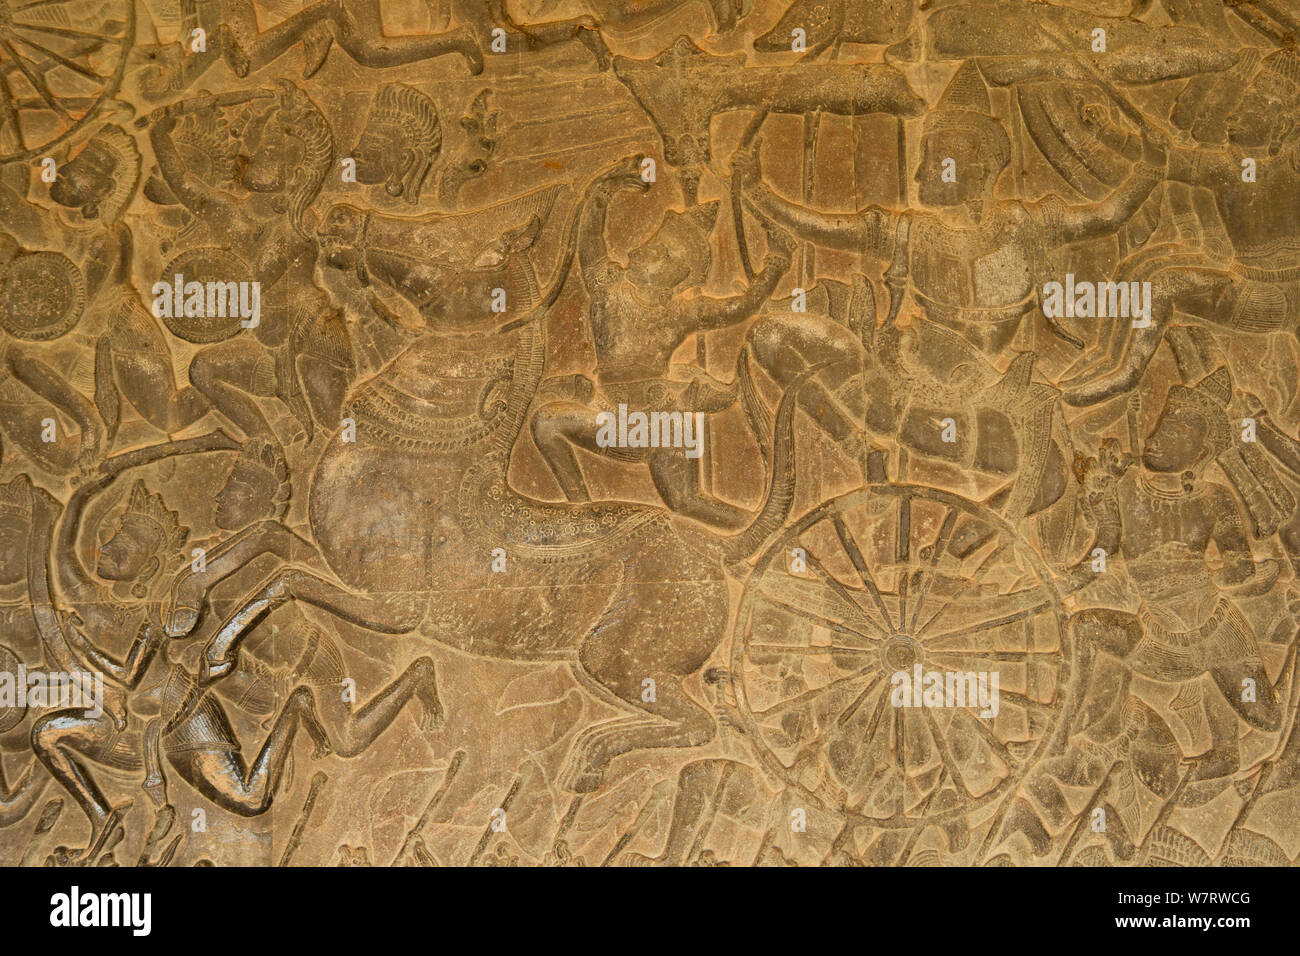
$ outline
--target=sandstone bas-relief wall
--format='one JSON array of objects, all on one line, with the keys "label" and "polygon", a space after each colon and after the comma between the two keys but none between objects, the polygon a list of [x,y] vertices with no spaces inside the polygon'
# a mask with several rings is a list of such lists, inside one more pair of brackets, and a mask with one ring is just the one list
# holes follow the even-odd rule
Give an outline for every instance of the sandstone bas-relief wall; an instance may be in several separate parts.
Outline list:
[{"label": "sandstone bas-relief wall", "polygon": [[225,0],[0,1],[0,614],[0,860],[7,864],[795,865],[1289,863],[1300,851],[1296,674],[1300,352],[1300,63],[1286,3],[840,0]]}]

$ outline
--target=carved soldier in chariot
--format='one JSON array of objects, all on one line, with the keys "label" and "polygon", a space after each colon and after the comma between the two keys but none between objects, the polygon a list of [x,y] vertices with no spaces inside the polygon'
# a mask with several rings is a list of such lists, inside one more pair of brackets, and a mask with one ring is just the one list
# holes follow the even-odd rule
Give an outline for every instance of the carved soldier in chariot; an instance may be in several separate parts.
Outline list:
[{"label": "carved soldier in chariot", "polygon": [[[1053,433],[1055,390],[1032,383],[1034,353],[1013,355],[1011,345],[1026,316],[1036,313],[1038,286],[1049,274],[1048,252],[1066,244],[1109,234],[1140,206],[1163,176],[1164,151],[1155,139],[1147,139],[1145,157],[1125,182],[1100,202],[1071,205],[1052,194],[1035,202],[997,197],[994,190],[1011,157],[1010,142],[1002,124],[992,116],[988,91],[975,64],[962,64],[938,104],[926,116],[916,179],[924,211],[892,210],[871,204],[851,214],[824,212],[783,198],[762,182],[756,150],[738,158],[748,208],[816,243],[864,254],[867,258],[890,263],[884,280],[891,299],[883,327],[875,333],[877,355],[868,358],[865,387],[844,388],[837,395],[871,431],[895,436],[918,452],[994,475],[1017,475],[1015,482],[998,493],[997,505],[1012,519],[1039,512],[1058,500],[1066,488],[1066,460]],[[836,337],[841,361],[859,360],[861,346],[843,334]],[[907,329],[896,323],[908,295],[918,310]],[[936,422],[953,417],[957,441],[944,443]],[[994,364],[1014,357],[1004,375]],[[792,343],[802,334],[791,327]]]},{"label": "carved soldier in chariot", "polygon": [[[589,319],[597,364],[595,401],[553,401],[538,408],[530,421],[533,437],[569,501],[591,500],[577,455],[577,448],[625,461],[647,461],[657,490],[670,509],[718,528],[736,529],[751,520],[748,511],[703,492],[698,458],[686,458],[681,447],[637,448],[603,447],[597,443],[597,413],[613,414],[621,406],[646,413],[710,411],[701,387],[670,379],[672,353],[691,336],[735,325],[751,317],[770,295],[790,264],[791,244],[778,229],[769,230],[770,255],[745,293],[724,299],[682,294],[705,283],[712,259],[709,236],[716,216],[717,202],[667,214],[655,233],[630,253],[626,268],[611,259],[604,235],[609,202],[618,189],[645,187],[633,172],[597,184],[580,226],[579,251],[583,279],[591,299]],[[709,379],[698,369],[696,379]]]}]

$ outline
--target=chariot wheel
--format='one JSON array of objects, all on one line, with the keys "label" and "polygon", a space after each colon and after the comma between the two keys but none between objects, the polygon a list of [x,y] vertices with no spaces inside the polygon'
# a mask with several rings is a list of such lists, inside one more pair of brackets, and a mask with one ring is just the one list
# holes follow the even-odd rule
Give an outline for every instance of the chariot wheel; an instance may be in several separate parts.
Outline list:
[{"label": "chariot wheel", "polygon": [[[988,507],[943,490],[917,485],[874,484],[823,503],[784,532],[760,557],[739,604],[732,639],[732,678],[742,720],[767,767],[818,806],[887,829],[954,823],[1014,790],[1056,736],[1064,716],[1072,660],[1061,597],[1043,560],[1002,517]],[[920,675],[916,698],[903,694]]]},{"label": "chariot wheel", "polygon": [[120,86],[135,30],[134,0],[0,0],[0,163],[33,159],[74,135],[92,122]]}]

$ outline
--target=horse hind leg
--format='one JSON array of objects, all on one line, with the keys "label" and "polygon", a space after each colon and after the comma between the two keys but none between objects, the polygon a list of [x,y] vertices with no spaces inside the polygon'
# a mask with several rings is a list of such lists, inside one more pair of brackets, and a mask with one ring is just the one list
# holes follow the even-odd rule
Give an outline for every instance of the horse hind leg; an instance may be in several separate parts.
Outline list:
[{"label": "horse hind leg", "polygon": [[577,676],[607,699],[612,695],[622,705],[640,712],[590,728],[575,741],[561,778],[577,793],[597,790],[612,759],[636,750],[702,746],[712,739],[717,728],[711,712],[686,694],[682,679],[698,671],[719,642],[726,621],[718,621],[717,606],[725,606],[725,586],[718,582],[666,582],[635,587],[635,604],[654,609],[656,620],[648,621],[628,596],[611,607],[579,650]]}]

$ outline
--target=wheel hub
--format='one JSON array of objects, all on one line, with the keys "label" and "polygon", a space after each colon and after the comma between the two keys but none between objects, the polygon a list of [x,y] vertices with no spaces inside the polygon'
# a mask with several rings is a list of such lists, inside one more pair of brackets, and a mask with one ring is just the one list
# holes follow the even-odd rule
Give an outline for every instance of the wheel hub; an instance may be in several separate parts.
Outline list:
[{"label": "wheel hub", "polygon": [[904,634],[898,634],[888,640],[881,652],[882,662],[886,670],[895,671],[904,671],[909,670],[920,660],[920,649],[916,643],[911,637]]}]

